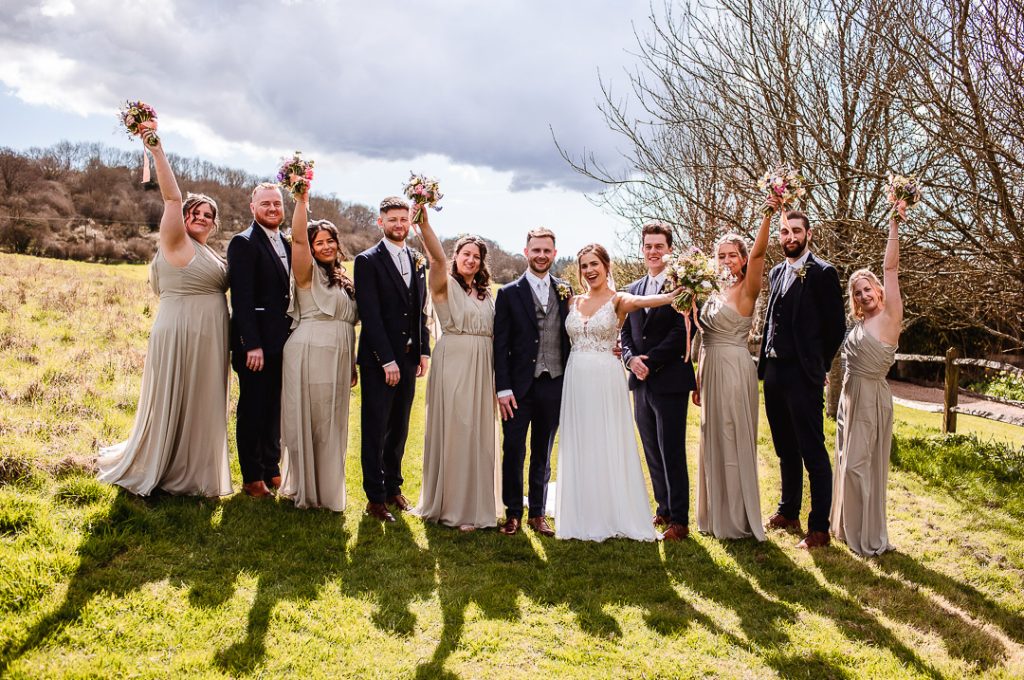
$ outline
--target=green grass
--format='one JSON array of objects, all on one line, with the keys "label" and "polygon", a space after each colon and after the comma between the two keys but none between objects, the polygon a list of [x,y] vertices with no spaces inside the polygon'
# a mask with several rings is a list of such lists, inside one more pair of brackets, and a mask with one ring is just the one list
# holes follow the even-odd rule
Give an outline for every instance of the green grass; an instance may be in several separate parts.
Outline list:
[{"label": "green grass", "polygon": [[[91,479],[88,465],[97,445],[123,439],[130,429],[155,301],[145,283],[145,267],[85,265],[0,255],[0,677],[577,677],[1021,677],[1024,673],[1024,543],[1018,483],[998,479],[1004,466],[979,462],[971,439],[937,440],[938,416],[897,408],[898,451],[889,486],[890,536],[900,551],[866,561],[841,546],[811,554],[796,550],[789,535],[771,535],[767,543],[719,541],[701,536],[680,544],[651,545],[620,541],[592,544],[541,539],[529,532],[510,539],[488,530],[466,535],[404,517],[386,528],[361,516],[357,390],[347,469],[349,508],[344,514],[295,510],[287,501],[255,501],[240,494],[218,500],[165,497],[138,499]],[[778,497],[778,469],[763,416],[760,433],[762,512],[768,515]],[[419,495],[423,394],[418,396],[406,458],[407,496]],[[1021,429],[960,416],[961,431],[1021,446]],[[688,433],[691,480],[695,479],[696,413],[691,409]]]}]

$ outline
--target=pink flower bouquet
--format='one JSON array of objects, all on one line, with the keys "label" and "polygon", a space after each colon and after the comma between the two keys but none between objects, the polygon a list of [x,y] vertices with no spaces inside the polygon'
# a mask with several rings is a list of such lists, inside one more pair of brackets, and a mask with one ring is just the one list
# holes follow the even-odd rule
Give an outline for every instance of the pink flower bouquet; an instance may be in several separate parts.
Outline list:
[{"label": "pink flower bouquet", "polygon": [[[154,108],[141,101],[127,101],[119,112],[119,118],[129,134],[135,136],[141,136],[144,129],[151,126],[144,125],[145,123],[157,120],[157,114]],[[159,138],[154,134],[147,142],[152,146],[156,146],[159,142]]]},{"label": "pink flower bouquet", "polygon": [[276,180],[282,188],[290,192],[294,198],[309,190],[309,184],[313,178],[314,161],[301,158],[301,151],[296,151],[292,157],[284,159],[277,173]]},{"label": "pink flower bouquet", "polygon": [[422,223],[425,218],[423,211],[426,206],[439,212],[443,207],[436,205],[444,197],[439,188],[438,180],[421,175],[411,173],[404,189],[405,194],[414,204],[416,208],[412,221],[417,224]]},{"label": "pink flower bouquet", "polygon": [[806,193],[803,183],[804,179],[794,168],[784,165],[779,165],[764,174],[757,184],[758,188],[768,197],[775,196],[781,197],[784,208],[795,208]]}]

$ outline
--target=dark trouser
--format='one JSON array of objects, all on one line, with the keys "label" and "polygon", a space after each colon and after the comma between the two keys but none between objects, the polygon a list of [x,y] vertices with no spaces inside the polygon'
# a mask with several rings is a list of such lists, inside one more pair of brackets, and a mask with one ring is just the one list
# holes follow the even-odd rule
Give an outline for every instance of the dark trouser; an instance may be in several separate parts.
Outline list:
[{"label": "dark trouser", "polygon": [[507,517],[521,518],[523,513],[523,472],[526,453],[526,441],[528,428],[530,432],[530,458],[528,482],[529,518],[543,517],[546,501],[547,485],[550,478],[550,456],[558,426],[563,378],[552,378],[546,373],[534,381],[525,394],[518,398],[514,417],[503,422],[502,495]]},{"label": "dark trouser", "polygon": [[401,374],[398,384],[392,387],[386,384],[383,368],[377,365],[359,365],[362,385],[361,430],[361,461],[364,491],[370,503],[385,503],[388,498],[400,494],[403,481],[401,465],[409,428],[410,415],[416,387],[416,372],[420,357],[405,353],[396,359]]},{"label": "dark trouser", "polygon": [[776,453],[780,460],[782,492],[777,511],[787,519],[799,519],[802,500],[803,466],[807,470],[810,486],[811,508],[808,519],[808,530],[828,532],[832,493],[832,471],[830,459],[824,443],[823,420],[823,386],[809,381],[798,360],[766,359],[764,378],[764,394],[765,408]]},{"label": "dark trouser", "polygon": [[657,504],[657,514],[669,518],[671,522],[688,526],[689,498],[689,485],[685,445],[685,434],[689,392],[677,394],[653,394],[645,384],[641,383],[633,392],[636,423],[640,434]]},{"label": "dark trouser", "polygon": [[239,382],[239,396],[236,419],[236,442],[243,483],[262,481],[269,483],[273,477],[280,475],[280,436],[282,369],[282,354],[264,354],[264,368],[260,371],[251,371],[243,365],[235,367]]}]

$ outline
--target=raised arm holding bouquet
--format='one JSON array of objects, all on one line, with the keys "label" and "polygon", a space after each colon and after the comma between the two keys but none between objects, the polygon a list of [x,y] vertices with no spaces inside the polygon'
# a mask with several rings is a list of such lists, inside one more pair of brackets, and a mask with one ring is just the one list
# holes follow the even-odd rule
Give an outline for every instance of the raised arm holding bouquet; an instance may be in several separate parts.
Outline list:
[{"label": "raised arm holding bouquet", "polygon": [[225,294],[227,287],[226,263],[205,244],[217,225],[217,204],[208,196],[190,194],[184,201],[159,139],[154,114],[144,120],[132,120],[136,132],[152,150],[164,205],[160,226],[160,246],[150,268],[150,283],[160,302],[150,335],[135,423],[127,441],[101,450],[98,462],[100,479],[145,497],[158,488],[173,494],[216,496],[231,493],[226,434],[228,387],[228,315]]},{"label": "raised arm holding bouquet", "polygon": [[437,212],[443,209],[437,203],[444,197],[440,191],[438,180],[421,175],[411,173],[404,190],[406,197],[413,202],[414,210],[412,220],[414,224],[421,224],[426,218],[425,208],[431,208]]}]

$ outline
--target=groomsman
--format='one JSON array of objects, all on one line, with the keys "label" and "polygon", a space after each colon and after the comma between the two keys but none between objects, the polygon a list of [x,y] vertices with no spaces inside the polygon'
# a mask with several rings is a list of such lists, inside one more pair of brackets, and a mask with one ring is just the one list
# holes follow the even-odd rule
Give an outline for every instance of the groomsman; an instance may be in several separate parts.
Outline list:
[{"label": "groomsman", "polygon": [[[664,540],[680,540],[688,537],[689,485],[685,446],[687,409],[690,393],[696,386],[693,364],[684,360],[687,332],[683,317],[668,306],[641,310],[628,314],[621,331],[622,360],[629,371],[629,388],[633,393],[635,417],[640,434],[657,504],[653,524],[664,529]],[[672,230],[667,224],[652,221],[642,228],[642,253],[649,274],[629,284],[629,294],[649,295],[661,293],[666,278],[664,258],[672,249]]]},{"label": "groomsman", "polygon": [[800,520],[803,478],[802,466],[806,468],[810,485],[811,508],[808,518],[808,533],[798,546],[805,549],[829,544],[829,516],[832,498],[832,472],[829,456],[824,443],[823,418],[823,389],[827,373],[845,334],[845,314],[838,274],[832,265],[813,256],[808,248],[814,233],[806,215],[798,211],[782,211],[779,238],[786,261],[773,267],[769,274],[770,294],[761,346],[758,373],[764,384],[765,409],[781,471],[781,499],[776,513],[769,518],[767,527],[802,534]]},{"label": "groomsman", "polygon": [[424,307],[426,302],[425,259],[407,247],[406,242],[410,227],[410,206],[404,199],[392,196],[382,200],[377,223],[384,236],[377,245],[359,254],[355,260],[356,300],[362,325],[357,358],[362,380],[361,441],[361,460],[364,490],[368,499],[366,513],[384,522],[395,522],[388,505],[406,512],[413,507],[401,490],[403,480],[401,469],[417,379],[427,374],[430,349]]},{"label": "groomsman", "polygon": [[283,347],[290,333],[291,321],[287,314],[289,298],[290,247],[279,231],[284,218],[282,195],[276,183],[259,183],[252,192],[250,205],[253,221],[248,228],[231,239],[227,252],[228,273],[231,296],[231,344],[232,366],[238,376],[239,386],[236,427],[236,441],[245,494],[264,498],[280,485],[280,405]]},{"label": "groomsman", "polygon": [[519,279],[500,288],[495,299],[494,338],[495,383],[503,423],[502,496],[507,516],[500,528],[502,534],[513,535],[519,531],[523,512],[523,474],[528,429],[530,433],[530,457],[528,481],[528,525],[542,535],[553,536],[554,532],[545,520],[547,484],[550,478],[550,456],[558,426],[564,369],[570,351],[569,340],[564,327],[571,289],[567,283],[550,275],[549,271],[557,255],[554,233],[546,228],[538,228],[528,232],[525,253],[529,268]]}]

